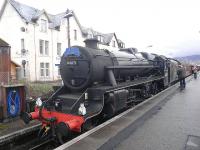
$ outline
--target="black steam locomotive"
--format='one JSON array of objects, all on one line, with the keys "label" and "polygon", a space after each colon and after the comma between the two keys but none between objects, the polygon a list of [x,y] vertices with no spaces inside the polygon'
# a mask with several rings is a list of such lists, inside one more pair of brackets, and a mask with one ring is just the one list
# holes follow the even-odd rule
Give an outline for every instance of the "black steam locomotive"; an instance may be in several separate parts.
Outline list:
[{"label": "black steam locomotive", "polygon": [[50,134],[56,134],[61,144],[63,142],[61,137],[67,137],[70,132],[81,132],[96,124],[103,119],[111,117],[120,111],[132,106],[155,94],[174,83],[178,80],[177,75],[178,64],[181,64],[176,60],[170,59],[163,56],[141,52],[141,54],[132,48],[122,49],[118,51],[111,52],[107,50],[103,50],[77,46],[72,46],[74,47],[67,48],[62,57],[60,65],[61,76],[64,84],[46,101],[37,100],[36,103],[35,111],[30,113],[24,113],[23,120],[27,123],[33,119],[37,119],[41,121],[43,125],[40,133],[44,132]]}]

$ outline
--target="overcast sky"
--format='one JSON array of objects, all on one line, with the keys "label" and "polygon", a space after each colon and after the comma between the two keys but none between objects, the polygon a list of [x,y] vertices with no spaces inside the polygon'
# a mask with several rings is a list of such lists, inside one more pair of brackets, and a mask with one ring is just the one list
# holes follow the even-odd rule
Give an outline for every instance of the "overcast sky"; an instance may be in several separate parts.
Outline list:
[{"label": "overcast sky", "polygon": [[107,33],[115,32],[118,38],[125,42],[126,47],[135,47],[140,50],[152,52],[174,57],[178,55],[181,56],[193,54],[200,54],[200,0],[97,0],[29,0],[16,0],[39,9],[44,9],[48,12],[54,14],[66,11],[68,9],[74,10],[80,22],[83,26],[90,27],[100,32]]}]

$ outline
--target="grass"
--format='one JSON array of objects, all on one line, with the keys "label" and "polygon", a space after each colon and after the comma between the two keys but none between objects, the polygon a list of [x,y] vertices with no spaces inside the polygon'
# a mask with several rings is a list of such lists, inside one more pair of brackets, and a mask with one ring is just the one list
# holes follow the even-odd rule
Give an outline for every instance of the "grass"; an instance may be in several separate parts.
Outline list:
[{"label": "grass", "polygon": [[44,82],[46,83],[27,83],[26,85],[28,89],[29,97],[35,98],[40,97],[46,98],[46,96],[49,96],[54,92],[53,87],[53,86],[58,85],[60,84],[58,83],[50,83]]}]

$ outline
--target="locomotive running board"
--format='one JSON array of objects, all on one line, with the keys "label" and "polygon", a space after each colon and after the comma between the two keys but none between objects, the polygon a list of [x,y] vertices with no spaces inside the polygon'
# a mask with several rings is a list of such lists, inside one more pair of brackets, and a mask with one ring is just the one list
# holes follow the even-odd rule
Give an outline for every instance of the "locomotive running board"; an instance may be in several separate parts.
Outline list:
[{"label": "locomotive running board", "polygon": [[159,68],[159,66],[147,65],[142,65],[140,66],[109,66],[105,68],[108,69],[132,69],[145,68]]},{"label": "locomotive running board", "polygon": [[111,86],[105,86],[97,87],[93,87],[93,89],[98,89],[102,91],[102,90],[106,92],[106,93],[109,92],[119,90],[130,87],[140,85],[151,82],[160,80],[164,79],[164,76],[155,76],[157,77],[146,78],[148,79],[143,79],[135,81],[126,82],[124,83],[120,83],[116,86],[115,87]]},{"label": "locomotive running board", "polygon": [[[91,90],[95,91],[99,91],[98,93],[100,98],[101,96],[102,98],[102,100],[98,100],[90,101],[92,104],[93,105],[88,105],[91,107],[85,108],[90,111],[89,112],[88,114],[84,116],[85,120],[87,120],[96,116],[102,112],[104,105],[104,94],[107,93],[123,89],[134,86],[136,86],[151,82],[163,79],[164,77],[162,76],[158,76],[160,77],[154,77],[147,79],[139,80],[131,82],[124,84],[119,84],[115,87],[111,86],[106,86],[96,87],[88,88],[87,92],[88,91]],[[92,107],[91,106],[93,106],[94,104],[94,108]]]}]

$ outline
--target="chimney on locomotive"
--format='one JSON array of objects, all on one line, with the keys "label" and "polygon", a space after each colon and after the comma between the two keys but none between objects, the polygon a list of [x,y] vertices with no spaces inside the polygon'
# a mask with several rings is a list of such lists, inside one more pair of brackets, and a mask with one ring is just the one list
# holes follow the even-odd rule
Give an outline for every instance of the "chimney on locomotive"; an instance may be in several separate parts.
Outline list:
[{"label": "chimney on locomotive", "polygon": [[95,49],[99,49],[98,46],[98,41],[99,43],[98,39],[94,38],[90,38],[85,40],[84,39],[85,45],[86,47]]}]

